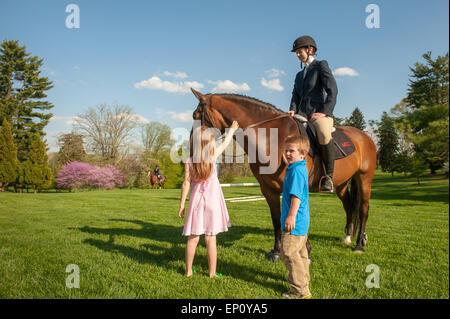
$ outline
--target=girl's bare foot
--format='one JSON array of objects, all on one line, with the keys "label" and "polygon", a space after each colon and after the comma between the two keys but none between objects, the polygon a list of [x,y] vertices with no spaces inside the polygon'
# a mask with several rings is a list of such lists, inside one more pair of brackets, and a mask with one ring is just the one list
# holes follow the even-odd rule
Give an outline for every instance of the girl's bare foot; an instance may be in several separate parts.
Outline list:
[{"label": "girl's bare foot", "polygon": [[186,277],[190,277],[194,274],[192,273],[195,273],[195,269],[193,268],[185,271],[187,272],[185,273]]}]

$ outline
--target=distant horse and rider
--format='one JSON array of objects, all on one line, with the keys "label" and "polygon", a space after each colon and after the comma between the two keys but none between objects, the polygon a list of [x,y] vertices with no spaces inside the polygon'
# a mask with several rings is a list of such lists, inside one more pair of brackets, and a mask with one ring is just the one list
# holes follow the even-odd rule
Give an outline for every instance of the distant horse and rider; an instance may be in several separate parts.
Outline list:
[{"label": "distant horse and rider", "polygon": [[164,188],[164,185],[167,180],[166,176],[160,174],[159,168],[157,164],[155,168],[152,172],[152,170],[149,170],[147,175],[150,179],[151,184],[152,188],[153,189],[158,186],[160,187],[158,188]]}]

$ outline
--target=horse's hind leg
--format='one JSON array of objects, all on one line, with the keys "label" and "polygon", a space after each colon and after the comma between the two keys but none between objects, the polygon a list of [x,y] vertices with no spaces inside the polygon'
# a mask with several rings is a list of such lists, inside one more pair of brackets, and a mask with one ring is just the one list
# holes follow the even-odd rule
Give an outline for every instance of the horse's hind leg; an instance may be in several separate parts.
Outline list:
[{"label": "horse's hind leg", "polygon": [[349,181],[346,182],[341,185],[337,186],[336,187],[336,192],[344,207],[346,214],[346,219],[345,236],[342,240],[343,243],[347,245],[351,245],[351,237],[353,236],[354,232],[354,227],[351,208],[351,199],[350,194],[348,188]]},{"label": "horse's hind leg", "polygon": [[360,174],[360,179],[358,185],[359,190],[361,198],[361,201],[359,209],[359,232],[355,249],[353,250],[356,252],[362,252],[364,251],[363,247],[367,245],[368,237],[365,230],[366,228],[366,223],[368,218],[369,206],[369,202],[371,194],[371,185],[373,177],[373,174]]}]

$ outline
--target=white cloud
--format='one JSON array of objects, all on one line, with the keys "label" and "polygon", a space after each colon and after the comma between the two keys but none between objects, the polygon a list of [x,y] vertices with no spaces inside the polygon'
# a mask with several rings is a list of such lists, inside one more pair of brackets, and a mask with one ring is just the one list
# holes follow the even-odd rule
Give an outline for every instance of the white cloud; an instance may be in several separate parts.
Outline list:
[{"label": "white cloud", "polygon": [[338,68],[333,71],[333,74],[336,76],[349,76],[353,77],[354,76],[358,76],[359,74],[358,72],[351,68],[347,67],[341,67],[343,68]]},{"label": "white cloud", "polygon": [[56,72],[53,70],[49,68],[44,67],[42,70],[46,72],[50,75],[52,76],[56,75]]},{"label": "white cloud", "polygon": [[282,75],[285,75],[286,73],[284,71],[273,68],[269,70],[266,70],[265,72],[269,78],[276,78]]},{"label": "white cloud", "polygon": [[147,80],[142,81],[134,84],[134,87],[138,89],[151,89],[162,90],[171,93],[186,93],[190,92],[191,87],[195,89],[200,89],[204,87],[204,85],[196,81],[173,82],[161,80],[158,76],[153,76]]},{"label": "white cloud", "polygon": [[280,82],[280,79],[276,78],[277,79],[267,80],[264,78],[261,79],[261,84],[265,87],[266,87],[272,90],[278,91],[282,91],[285,89],[281,86]]},{"label": "white cloud", "polygon": [[60,116],[53,116],[50,118],[50,122],[62,121],[67,119],[68,118],[70,117]]},{"label": "white cloud", "polygon": [[189,76],[184,72],[180,72],[172,73],[168,71],[164,71],[164,75],[169,76],[170,76],[181,79],[187,78]]},{"label": "white cloud", "polygon": [[68,125],[72,125],[77,117],[75,116],[52,116],[52,119],[51,117],[50,122],[63,122]]},{"label": "white cloud", "polygon": [[66,124],[71,125],[73,125],[77,123],[77,120],[81,119],[77,116],[72,116],[74,117],[70,117],[70,118],[67,122],[66,120]]},{"label": "white cloud", "polygon": [[138,124],[146,124],[150,123],[150,121],[142,116],[137,114],[135,114],[132,116],[132,120]]},{"label": "white cloud", "polygon": [[192,110],[187,110],[184,112],[179,113],[171,111],[168,112],[173,120],[184,123],[191,123],[193,120],[192,116],[193,112]]},{"label": "white cloud", "polygon": [[[69,125],[74,125],[80,117],[76,116],[53,116],[50,120],[50,122],[64,122],[64,124]],[[139,124],[145,124],[149,123],[149,120],[140,115],[136,114],[135,114],[131,116],[131,120]],[[121,113],[127,116],[129,116],[123,113]]]},{"label": "white cloud", "polygon": [[247,83],[240,83],[242,84],[235,83],[229,80],[219,81],[209,81],[207,82],[216,85],[212,90],[213,93],[219,92],[228,93],[233,93],[241,91],[250,91],[251,89]]}]

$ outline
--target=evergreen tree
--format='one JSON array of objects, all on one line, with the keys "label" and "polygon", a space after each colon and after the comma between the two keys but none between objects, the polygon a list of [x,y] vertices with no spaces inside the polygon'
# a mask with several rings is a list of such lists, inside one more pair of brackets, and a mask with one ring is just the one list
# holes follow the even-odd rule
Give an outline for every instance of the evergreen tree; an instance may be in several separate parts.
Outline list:
[{"label": "evergreen tree", "polygon": [[366,127],[366,123],[364,119],[364,117],[362,113],[358,107],[356,107],[353,111],[350,117],[351,118],[345,119],[344,125],[349,126],[351,126],[359,129],[363,131]]},{"label": "evergreen tree", "polygon": [[411,163],[409,169],[410,172],[412,176],[417,178],[418,185],[422,185],[420,183],[420,177],[424,175],[427,170],[427,166],[424,160],[416,153],[411,159]]},{"label": "evergreen tree", "polygon": [[20,46],[18,41],[6,40],[0,44],[0,121],[6,118],[12,125],[14,139],[18,148],[18,157],[19,161],[24,161],[27,156],[31,135],[37,132],[41,137],[46,134],[42,131],[53,114],[42,112],[50,110],[53,106],[50,102],[44,100],[47,96],[45,92],[53,87],[51,82],[45,77],[40,76],[40,69],[43,63],[43,60],[26,52],[25,46]]},{"label": "evergreen tree", "polygon": [[343,124],[345,119],[341,118],[335,116],[334,119],[334,125],[336,126],[340,126],[345,125]]},{"label": "evergreen tree", "polygon": [[383,112],[381,120],[378,124],[377,133],[379,141],[378,160],[381,167],[382,171],[394,173],[395,167],[395,161],[397,156],[398,146],[398,135],[395,128],[394,123],[394,119],[388,116],[387,112]]},{"label": "evergreen tree", "polygon": [[395,157],[394,159],[394,163],[393,170],[400,173],[404,173],[405,177],[408,172],[411,172],[412,168],[411,153],[407,152],[399,152]]},{"label": "evergreen tree", "polygon": [[48,166],[48,157],[46,153],[46,146],[45,144],[37,133],[34,133],[31,138],[30,148],[28,151],[28,157],[23,163],[23,176],[25,185],[33,187],[35,193],[41,189],[47,188],[51,185],[53,176],[49,167]]},{"label": "evergreen tree", "polygon": [[77,134],[73,133],[66,134],[61,134],[58,138],[58,142],[60,146],[60,149],[58,153],[58,161],[61,166],[67,163],[76,161],[79,162],[83,162],[85,158],[86,154],[83,144],[83,139],[82,135]]},{"label": "evergreen tree", "polygon": [[423,159],[430,169],[432,174],[438,169],[442,167],[444,163],[448,161],[449,153],[449,76],[449,57],[448,53],[444,56],[438,56],[434,61],[431,57],[431,52],[422,55],[428,64],[417,63],[411,68],[412,74],[409,85],[408,96],[391,110],[398,115],[397,126],[401,127],[405,135],[414,145],[414,151],[422,155]]},{"label": "evergreen tree", "polygon": [[10,125],[4,117],[2,125],[0,129],[0,191],[6,191],[7,186],[11,183],[15,182],[18,176],[19,170],[19,163],[17,159],[17,148],[14,142]]},{"label": "evergreen tree", "polygon": [[408,94],[406,100],[412,107],[419,108],[424,106],[443,105],[448,105],[449,101],[449,53],[447,52],[445,56],[438,56],[434,61],[431,57],[431,51],[430,51],[422,55],[427,64],[416,62],[413,68],[409,67],[412,73],[412,79],[410,79]]}]

